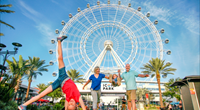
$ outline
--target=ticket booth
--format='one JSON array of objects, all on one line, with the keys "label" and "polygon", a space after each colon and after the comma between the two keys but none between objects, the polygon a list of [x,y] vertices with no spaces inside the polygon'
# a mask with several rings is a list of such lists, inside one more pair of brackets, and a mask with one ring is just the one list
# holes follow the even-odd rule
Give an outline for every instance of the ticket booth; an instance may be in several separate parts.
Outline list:
[{"label": "ticket booth", "polygon": [[200,75],[194,75],[190,76],[187,76],[180,81],[178,81],[174,82],[171,86],[170,84],[171,87],[176,86],[178,86],[181,94],[181,98],[183,106],[183,109],[186,110],[200,110],[200,103],[199,105],[200,97]]}]

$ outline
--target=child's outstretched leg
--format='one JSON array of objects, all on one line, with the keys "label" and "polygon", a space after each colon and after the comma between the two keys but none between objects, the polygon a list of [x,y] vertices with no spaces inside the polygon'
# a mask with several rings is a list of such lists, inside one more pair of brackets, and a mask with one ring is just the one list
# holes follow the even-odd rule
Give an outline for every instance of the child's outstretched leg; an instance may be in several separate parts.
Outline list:
[{"label": "child's outstretched leg", "polygon": [[49,93],[53,91],[52,86],[51,84],[48,88],[47,88],[42,92],[38,95],[32,98],[23,104],[19,106],[18,107],[19,110],[26,110],[27,105],[28,105],[38,100],[43,97]]},{"label": "child's outstretched leg", "polygon": [[63,59],[62,48],[61,42],[68,37],[66,36],[61,36],[63,37],[59,37],[57,38],[58,46],[58,61],[59,69],[63,68],[64,67],[65,67]]},{"label": "child's outstretched leg", "polygon": [[113,79],[112,78],[112,74],[109,74],[109,81],[111,84]]},{"label": "child's outstretched leg", "polygon": [[119,87],[121,85],[121,81],[120,77],[117,77],[117,83]]}]

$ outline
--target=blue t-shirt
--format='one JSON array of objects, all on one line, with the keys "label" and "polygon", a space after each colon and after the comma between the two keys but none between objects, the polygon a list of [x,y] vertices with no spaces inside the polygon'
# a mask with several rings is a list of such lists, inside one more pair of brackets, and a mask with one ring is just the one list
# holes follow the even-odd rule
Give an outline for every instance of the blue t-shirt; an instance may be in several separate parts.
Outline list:
[{"label": "blue t-shirt", "polygon": [[94,90],[99,90],[101,87],[101,82],[102,80],[105,76],[105,74],[99,73],[99,75],[97,79],[94,75],[94,74],[89,77],[89,80],[93,81],[92,82],[91,88]]},{"label": "blue t-shirt", "polygon": [[134,78],[139,76],[137,75],[140,74],[132,70],[129,70],[129,72],[123,72],[121,76],[121,79],[122,77],[125,81],[126,86],[126,90],[136,90],[137,88],[136,83],[136,79]]}]

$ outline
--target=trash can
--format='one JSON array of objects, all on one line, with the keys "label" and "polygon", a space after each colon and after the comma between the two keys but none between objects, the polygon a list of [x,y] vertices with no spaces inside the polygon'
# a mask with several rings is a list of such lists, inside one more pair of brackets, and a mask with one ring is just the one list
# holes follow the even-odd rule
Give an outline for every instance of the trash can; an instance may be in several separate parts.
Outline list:
[{"label": "trash can", "polygon": [[192,76],[187,76],[180,81],[178,81],[174,82],[171,86],[170,84],[171,87],[176,86],[178,86],[181,94],[181,96],[183,107],[184,110],[200,110],[200,103],[199,105],[200,97],[200,75],[190,75]]}]

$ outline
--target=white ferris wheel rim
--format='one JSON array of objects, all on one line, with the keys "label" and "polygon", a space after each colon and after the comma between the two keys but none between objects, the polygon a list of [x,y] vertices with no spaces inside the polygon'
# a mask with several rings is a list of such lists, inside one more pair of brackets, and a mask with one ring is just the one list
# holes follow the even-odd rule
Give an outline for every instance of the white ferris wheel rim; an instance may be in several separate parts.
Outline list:
[{"label": "white ferris wheel rim", "polygon": [[[150,59],[151,57],[158,57],[163,58],[163,46],[161,38],[159,32],[151,21],[144,15],[140,12],[130,7],[122,5],[112,4],[104,4],[100,5],[96,5],[85,9],[74,16],[66,23],[61,32],[59,36],[66,35],[68,35],[68,39],[71,36],[77,37],[77,38],[81,40],[77,42],[80,44],[80,47],[76,47],[72,45],[76,45],[77,41],[69,41],[67,40],[63,42],[67,43],[71,42],[72,46],[71,47],[67,45],[67,47],[66,51],[68,51],[68,49],[75,50],[77,49],[77,53],[72,52],[72,56],[67,54],[67,57],[64,58],[69,62],[67,67],[81,71],[83,74],[87,71],[82,70],[82,67],[89,69],[94,62],[94,60],[92,60],[87,52],[88,45],[88,40],[92,34],[98,30],[102,31],[106,33],[106,27],[112,27],[122,31],[123,32],[129,37],[130,42],[132,42],[131,47],[132,45],[132,48],[129,56],[127,60],[123,60],[124,64],[128,63],[133,64],[130,66],[134,67],[134,65],[137,71],[140,67],[136,67],[134,61],[137,60],[137,56],[143,55],[144,56],[143,58],[147,57]],[[109,10],[110,9],[116,9],[116,13],[119,11],[123,10],[124,11],[123,16],[120,21],[115,20],[117,15],[115,15],[114,21],[112,20],[108,20],[104,21],[102,16],[103,16],[102,12],[101,11],[105,8]],[[151,48],[147,48],[148,46],[145,47],[139,46],[141,42],[146,42],[150,43],[148,45],[152,42],[155,42],[156,45],[152,45]],[[132,13],[132,16],[127,20],[126,24],[121,22],[123,18],[127,12]],[[148,49],[151,51],[155,51],[157,52],[156,56],[153,56],[151,52],[150,52],[149,56],[146,55],[145,51],[142,55],[141,51]],[[139,17],[139,18],[140,19],[131,26],[126,25],[131,21],[134,16]],[[97,22],[97,18],[94,14],[95,10],[99,10],[101,15],[100,15],[102,20]],[[149,37],[149,35],[152,35],[154,40],[144,41],[140,41],[140,38]],[[93,15],[95,23],[91,23],[87,16],[89,12]],[[76,68],[74,66],[77,62],[77,60],[82,60],[85,62],[82,62],[83,65]],[[82,18],[84,17],[87,22],[90,22],[91,26],[87,26],[80,20],[81,16]],[[95,49],[93,47],[95,43],[93,39],[91,48],[93,52],[93,56],[97,56],[99,55],[94,52]],[[132,28],[136,26],[139,22],[142,26],[141,22],[145,23],[145,25],[134,30]],[[75,30],[78,32],[79,31],[82,35],[83,36],[79,36],[75,34],[70,32]],[[101,51],[104,49],[99,46],[98,46],[98,50]],[[106,34],[103,40],[101,39],[103,41],[107,40],[108,36],[107,38]],[[74,58],[75,62],[70,61],[69,58]],[[83,31],[80,27],[83,27],[87,29]],[[142,34],[140,36],[134,34],[138,32],[138,33]],[[140,65],[144,63],[143,60],[141,61],[137,61],[141,63],[140,64]],[[81,54],[79,55],[78,55],[78,59],[75,58],[76,54]],[[148,33],[146,28],[148,28],[151,31],[149,32]],[[98,42],[98,45],[102,45],[102,42]],[[95,34],[96,36],[101,35],[105,35],[103,34]],[[142,30],[147,33],[143,33],[139,31]],[[78,21],[79,24],[77,28],[76,26]],[[78,50],[80,50],[80,53],[78,53]],[[152,39],[152,38],[148,38],[148,39]],[[105,68],[107,67],[103,67],[101,68]],[[119,49],[118,47],[116,50]],[[124,51],[121,52],[124,53]]]}]

